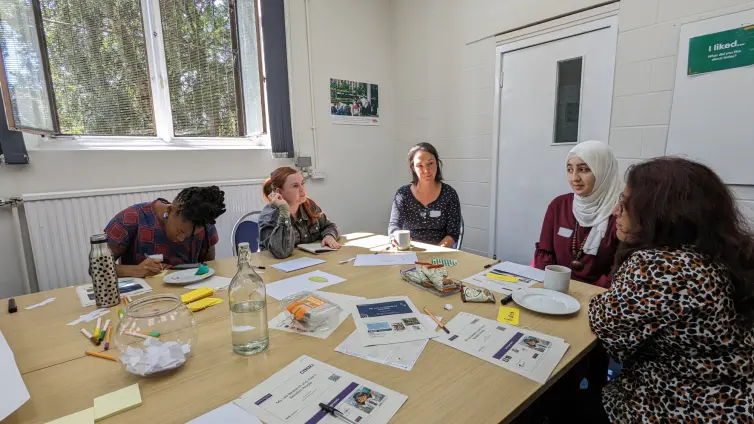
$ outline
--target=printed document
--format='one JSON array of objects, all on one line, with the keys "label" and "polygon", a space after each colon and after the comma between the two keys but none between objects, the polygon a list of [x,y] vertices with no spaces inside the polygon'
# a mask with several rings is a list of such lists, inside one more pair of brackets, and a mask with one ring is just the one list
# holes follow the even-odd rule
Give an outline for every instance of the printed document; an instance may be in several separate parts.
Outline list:
[{"label": "printed document", "polygon": [[563,339],[505,324],[464,312],[462,312],[446,324],[451,334],[441,333],[436,341],[482,359],[540,383],[544,384],[566,352],[569,346]]},{"label": "printed document", "polygon": [[[361,344],[356,330],[347,339],[337,346],[335,350],[342,353],[385,365],[391,366],[397,368],[407,371],[411,370],[426,346],[429,340],[419,340],[417,341],[365,347]],[[436,325],[432,319],[424,314],[419,317],[428,328],[435,329]],[[441,320],[443,317],[436,317]]]},{"label": "printed document", "polygon": [[[539,276],[538,272],[543,271],[510,262],[505,262],[483,271],[461,281],[480,287],[486,288],[492,291],[508,295],[517,290],[530,287],[541,280],[537,280],[531,277]],[[509,281],[514,279],[515,282]]]},{"label": "printed document", "polygon": [[353,422],[361,424],[386,424],[407,400],[406,396],[304,355],[234,401],[237,405],[268,424],[343,424],[341,420],[320,410],[319,403],[323,403],[333,407],[342,413]]},{"label": "printed document", "polygon": [[439,336],[420,321],[421,314],[407,296],[399,296],[368,300],[355,304],[352,308],[352,313],[359,339],[363,346],[382,345],[428,339]]},{"label": "printed document", "polygon": [[338,317],[337,321],[323,328],[322,327],[312,330],[305,329],[297,324],[287,312],[282,312],[268,322],[270,329],[294,333],[324,339],[328,338],[339,326],[343,322],[351,315],[352,304],[366,299],[362,297],[352,296],[336,293],[315,291],[314,294],[340,306],[342,310]]}]

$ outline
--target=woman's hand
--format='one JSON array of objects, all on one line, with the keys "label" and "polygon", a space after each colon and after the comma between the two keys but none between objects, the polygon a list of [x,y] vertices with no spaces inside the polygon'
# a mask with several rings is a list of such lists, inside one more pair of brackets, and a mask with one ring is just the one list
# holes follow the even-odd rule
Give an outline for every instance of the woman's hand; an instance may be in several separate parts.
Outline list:
[{"label": "woman's hand", "polygon": [[328,247],[334,249],[339,249],[340,247],[339,243],[336,240],[332,235],[326,235],[321,241],[321,245],[324,247]]},{"label": "woman's hand", "polygon": [[280,193],[275,192],[269,197],[270,201],[270,204],[276,207],[279,207],[287,203]]},{"label": "woman's hand", "polygon": [[164,269],[162,263],[154,259],[147,258],[138,265],[135,266],[130,276],[134,277],[141,278],[147,277],[155,275],[159,273]]},{"label": "woman's hand", "polygon": [[438,245],[442,247],[451,248],[452,248],[455,243],[455,240],[450,236],[446,236]]}]

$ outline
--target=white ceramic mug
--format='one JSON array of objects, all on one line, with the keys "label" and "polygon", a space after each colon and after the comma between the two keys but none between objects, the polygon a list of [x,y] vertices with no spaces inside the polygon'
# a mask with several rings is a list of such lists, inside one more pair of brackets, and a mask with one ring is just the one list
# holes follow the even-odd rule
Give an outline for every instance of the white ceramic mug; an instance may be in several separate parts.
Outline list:
[{"label": "white ceramic mug", "polygon": [[570,284],[571,274],[571,269],[564,266],[556,265],[549,265],[545,267],[544,282],[544,288],[564,293],[568,292]]},{"label": "white ceramic mug", "polygon": [[411,238],[409,230],[397,230],[393,232],[392,237],[396,244],[397,250],[405,250],[409,249],[410,245]]}]

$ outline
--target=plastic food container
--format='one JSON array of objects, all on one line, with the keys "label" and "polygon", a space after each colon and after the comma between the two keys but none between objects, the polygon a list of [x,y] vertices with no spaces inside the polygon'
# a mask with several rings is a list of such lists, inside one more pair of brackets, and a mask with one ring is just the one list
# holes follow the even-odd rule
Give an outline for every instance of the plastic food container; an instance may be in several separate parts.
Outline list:
[{"label": "plastic food container", "polygon": [[307,331],[312,331],[316,330],[320,331],[328,329],[333,325],[337,325],[338,317],[343,311],[341,307],[312,292],[300,292],[283,299],[282,302],[285,312],[291,319],[294,324]]}]

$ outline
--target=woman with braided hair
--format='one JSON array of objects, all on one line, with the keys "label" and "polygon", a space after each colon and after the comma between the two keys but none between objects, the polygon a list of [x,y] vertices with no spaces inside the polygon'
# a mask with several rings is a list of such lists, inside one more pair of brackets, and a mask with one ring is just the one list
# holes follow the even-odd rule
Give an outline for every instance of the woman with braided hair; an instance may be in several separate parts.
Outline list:
[{"label": "woman with braided hair", "polygon": [[[160,198],[152,202],[136,204],[125,209],[116,215],[106,227],[105,232],[108,237],[108,245],[116,259],[120,259],[120,263],[116,265],[116,271],[119,277],[146,277],[154,275],[171,266],[184,263],[197,263],[215,259],[215,245],[219,240],[218,233],[214,225],[217,218],[225,212],[224,192],[216,186],[209,187],[190,187],[182,190],[171,203],[164,199]],[[149,256],[162,254],[162,262]]]}]

